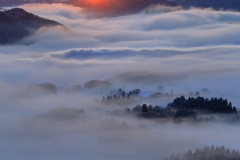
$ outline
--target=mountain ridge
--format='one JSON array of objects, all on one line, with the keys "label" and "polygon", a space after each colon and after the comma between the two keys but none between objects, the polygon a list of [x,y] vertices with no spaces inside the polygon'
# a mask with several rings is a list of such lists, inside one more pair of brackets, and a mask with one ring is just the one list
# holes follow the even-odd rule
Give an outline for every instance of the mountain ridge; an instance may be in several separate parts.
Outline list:
[{"label": "mountain ridge", "polygon": [[33,34],[39,29],[43,27],[45,27],[63,26],[63,25],[55,21],[51,20],[41,17],[38,16],[28,12],[20,8],[15,8],[8,10],[4,11],[0,11],[0,43],[1,45],[18,43],[19,42],[26,37],[27,37]]}]

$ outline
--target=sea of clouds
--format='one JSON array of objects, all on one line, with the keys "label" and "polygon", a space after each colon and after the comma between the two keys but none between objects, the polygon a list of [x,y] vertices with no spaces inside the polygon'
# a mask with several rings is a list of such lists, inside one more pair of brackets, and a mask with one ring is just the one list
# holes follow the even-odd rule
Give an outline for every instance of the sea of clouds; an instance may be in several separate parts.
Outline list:
[{"label": "sea of clouds", "polygon": [[[0,46],[0,136],[1,159],[32,159],[41,160],[66,159],[70,160],[89,159],[163,159],[173,152],[178,153],[206,145],[224,145],[233,149],[238,149],[240,144],[236,141],[239,125],[233,125],[213,123],[195,125],[187,124],[178,125],[171,123],[161,124],[146,120],[140,120],[130,117],[113,117],[106,112],[115,109],[95,104],[91,102],[92,97],[101,98],[100,91],[91,92],[85,91],[79,94],[67,94],[63,91],[65,87],[79,84],[83,86],[88,80],[109,80],[117,90],[124,85],[127,90],[138,88],[146,91],[154,90],[160,85],[181,92],[196,91],[206,87],[213,92],[211,96],[227,98],[238,108],[240,104],[239,93],[240,66],[239,62],[240,36],[240,13],[231,11],[215,11],[211,9],[201,9],[193,8],[185,11],[180,7],[170,7],[158,6],[152,7],[135,14],[119,15],[99,17],[96,13],[92,13],[88,10],[75,6],[60,4],[32,4],[19,6],[27,11],[61,23],[66,27],[42,28],[33,35],[22,40],[20,44]],[[38,118],[38,115],[60,107],[85,109],[85,117],[75,118],[69,121],[60,121],[56,118],[49,119],[43,118]],[[41,84],[48,82],[58,86],[58,94],[32,97],[25,97],[25,87],[31,84]],[[151,80],[133,82],[116,80],[115,76],[127,71],[148,72],[153,75]],[[146,128],[139,127],[142,123]],[[127,127],[123,125],[126,121]]]}]

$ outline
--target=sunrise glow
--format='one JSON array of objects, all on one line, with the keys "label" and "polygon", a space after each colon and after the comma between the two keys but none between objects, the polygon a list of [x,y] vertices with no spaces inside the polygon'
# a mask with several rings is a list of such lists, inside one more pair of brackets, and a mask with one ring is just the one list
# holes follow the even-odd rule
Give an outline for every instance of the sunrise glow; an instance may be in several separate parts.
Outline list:
[{"label": "sunrise glow", "polygon": [[97,6],[106,4],[107,2],[107,0],[86,0],[86,4],[93,6]]},{"label": "sunrise glow", "polygon": [[79,2],[84,5],[82,6],[84,6],[94,9],[105,8],[109,6],[110,6],[110,4],[108,0],[87,0]]},{"label": "sunrise glow", "polygon": [[79,6],[83,8],[88,8],[86,9],[96,12],[94,11],[98,12],[100,11],[102,13],[108,11],[113,12],[121,8],[123,8],[122,5],[122,1],[116,0],[71,0],[71,4],[77,6]]}]

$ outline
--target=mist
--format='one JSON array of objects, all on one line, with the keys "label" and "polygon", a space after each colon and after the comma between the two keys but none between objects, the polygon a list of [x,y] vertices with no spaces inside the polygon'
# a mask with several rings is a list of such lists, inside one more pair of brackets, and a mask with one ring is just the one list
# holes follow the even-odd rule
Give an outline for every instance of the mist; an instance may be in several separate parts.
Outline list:
[{"label": "mist", "polygon": [[[46,159],[74,160],[85,159],[157,159],[163,160],[173,153],[178,154],[212,145],[219,146],[223,145],[231,149],[236,149],[240,147],[236,138],[239,131],[239,122],[231,123],[220,121],[203,122],[199,123],[185,122],[177,124],[170,119],[165,122],[146,118],[140,118],[136,115],[126,113],[126,108],[132,109],[139,104],[156,105],[165,107],[177,97],[184,95],[186,98],[190,97],[189,92],[200,92],[200,96],[211,99],[213,97],[228,99],[239,110],[239,68],[239,31],[240,13],[233,11],[216,11],[212,9],[191,8],[186,10],[176,6],[164,6],[158,5],[134,12],[107,16],[97,15],[95,11],[88,10],[84,7],[62,4],[25,4],[18,7],[40,16],[57,21],[65,26],[49,27],[40,28],[32,35],[23,39],[17,44],[0,46],[0,112],[1,158],[6,159]],[[118,92],[119,88],[127,93],[136,89],[142,90],[140,94],[134,96],[135,102],[127,101],[107,104],[101,103],[102,98]],[[207,89],[209,93],[202,93],[201,89]],[[159,91],[163,95],[156,98],[152,95],[159,95]],[[87,82],[92,82],[90,87],[86,87]],[[113,114],[116,110],[123,114]]]}]

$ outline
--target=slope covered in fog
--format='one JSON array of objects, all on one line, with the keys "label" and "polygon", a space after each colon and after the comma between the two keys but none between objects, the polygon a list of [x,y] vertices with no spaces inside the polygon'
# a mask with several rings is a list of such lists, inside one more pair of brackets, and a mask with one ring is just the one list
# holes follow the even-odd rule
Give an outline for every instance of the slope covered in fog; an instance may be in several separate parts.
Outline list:
[{"label": "slope covered in fog", "polygon": [[0,44],[9,44],[18,42],[24,38],[31,35],[36,32],[36,31],[42,27],[55,26],[61,26],[61,24],[55,21],[49,20],[30,13],[20,8],[15,8],[13,9],[4,11],[0,11]]}]

